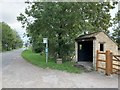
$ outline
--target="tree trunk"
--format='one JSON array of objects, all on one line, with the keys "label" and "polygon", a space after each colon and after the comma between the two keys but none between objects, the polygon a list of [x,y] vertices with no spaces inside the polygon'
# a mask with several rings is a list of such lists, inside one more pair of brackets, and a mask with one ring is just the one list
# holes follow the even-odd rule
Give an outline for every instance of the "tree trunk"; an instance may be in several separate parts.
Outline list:
[{"label": "tree trunk", "polygon": [[58,58],[61,58],[61,47],[62,49],[61,44],[62,46],[61,41],[62,37],[62,33],[60,33],[62,32],[58,33]]}]

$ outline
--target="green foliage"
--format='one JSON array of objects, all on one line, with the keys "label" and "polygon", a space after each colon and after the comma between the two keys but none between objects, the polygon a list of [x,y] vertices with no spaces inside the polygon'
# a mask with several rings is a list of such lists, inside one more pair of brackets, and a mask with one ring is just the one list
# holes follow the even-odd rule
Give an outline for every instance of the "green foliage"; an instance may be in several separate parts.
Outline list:
[{"label": "green foliage", "polygon": [[2,50],[2,42],[0,40],[0,53]]},{"label": "green foliage", "polygon": [[0,41],[0,53],[2,50],[2,43]]},{"label": "green foliage", "polygon": [[1,22],[0,25],[2,26],[1,30],[2,34],[2,40],[1,38],[2,42],[2,49],[3,51],[7,51],[21,47],[22,47],[22,41],[20,37],[17,33],[16,31],[11,29],[10,26],[3,22]]},{"label": "green foliage", "polygon": [[114,20],[113,25],[114,29],[113,27],[114,32],[112,34],[113,39],[118,43],[119,49],[120,47],[120,10],[119,10],[116,15],[114,19],[113,17],[113,22]]},{"label": "green foliage", "polygon": [[[42,39],[43,37],[47,37],[49,40],[49,55],[55,58],[59,57],[62,58],[64,59],[62,60],[71,60],[74,54],[74,39],[80,35],[85,33],[88,32],[88,33],[96,31],[104,31],[108,33],[109,32],[108,29],[111,25],[110,18],[111,20],[111,17],[109,13],[110,9],[113,9],[115,4],[111,4],[108,2],[101,2],[103,3],[95,2],[71,2],[58,2],[60,3],[54,2],[35,2],[33,3],[29,3],[28,9],[27,7],[25,10],[25,16],[24,14],[20,14],[20,16],[16,18],[19,22],[20,20],[23,25],[23,27],[26,27],[28,33],[31,38],[31,41],[33,45],[33,49],[36,50],[38,50],[35,48],[43,48],[42,45]],[[38,43],[41,44],[41,45],[38,46]]]},{"label": "green foliage", "polygon": [[2,50],[2,25],[0,23],[0,53]]},{"label": "green foliage", "polygon": [[61,64],[56,64],[54,59],[49,58],[51,59],[48,60],[48,63],[46,63],[45,59],[45,55],[41,55],[38,53],[34,53],[30,50],[27,50],[22,52],[22,57],[31,63],[39,67],[45,68],[49,68],[54,69],[65,71],[72,73],[81,73],[79,72],[83,71],[78,68],[73,66],[75,64],[71,62],[70,61],[68,62],[66,62],[60,65]]}]

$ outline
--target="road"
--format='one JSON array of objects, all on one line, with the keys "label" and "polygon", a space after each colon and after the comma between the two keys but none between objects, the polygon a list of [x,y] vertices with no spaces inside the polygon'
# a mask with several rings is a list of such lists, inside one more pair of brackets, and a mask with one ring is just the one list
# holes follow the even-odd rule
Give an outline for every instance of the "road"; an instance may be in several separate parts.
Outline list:
[{"label": "road", "polygon": [[2,53],[0,53],[0,90],[2,89]]},{"label": "road", "polygon": [[39,68],[31,64],[24,60],[21,56],[22,49],[18,49],[20,50],[8,51],[10,52],[4,52],[2,55],[2,87],[5,88],[118,88],[118,76],[116,75],[108,76],[104,76],[106,75],[96,72],[92,72],[79,74],[69,73],[61,71],[56,70],[52,70],[48,68],[46,69]]}]

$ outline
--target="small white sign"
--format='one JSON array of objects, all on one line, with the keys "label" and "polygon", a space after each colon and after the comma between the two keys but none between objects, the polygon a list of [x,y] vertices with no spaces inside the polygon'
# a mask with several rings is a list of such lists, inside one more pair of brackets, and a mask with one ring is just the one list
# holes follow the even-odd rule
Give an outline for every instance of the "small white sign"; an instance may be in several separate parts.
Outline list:
[{"label": "small white sign", "polygon": [[47,40],[47,38],[43,38],[43,43],[47,43],[48,38]]}]

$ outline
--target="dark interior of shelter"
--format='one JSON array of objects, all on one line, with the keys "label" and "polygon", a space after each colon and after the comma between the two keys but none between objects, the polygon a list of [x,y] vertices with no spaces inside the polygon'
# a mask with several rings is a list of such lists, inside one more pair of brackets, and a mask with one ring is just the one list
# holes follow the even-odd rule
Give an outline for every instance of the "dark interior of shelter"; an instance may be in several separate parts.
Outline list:
[{"label": "dark interior of shelter", "polygon": [[82,42],[78,42],[78,59],[79,63],[81,61],[89,62],[93,62],[93,41],[80,41]]}]

